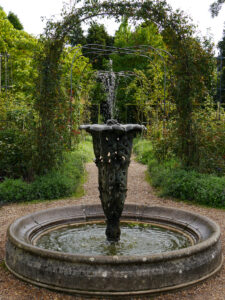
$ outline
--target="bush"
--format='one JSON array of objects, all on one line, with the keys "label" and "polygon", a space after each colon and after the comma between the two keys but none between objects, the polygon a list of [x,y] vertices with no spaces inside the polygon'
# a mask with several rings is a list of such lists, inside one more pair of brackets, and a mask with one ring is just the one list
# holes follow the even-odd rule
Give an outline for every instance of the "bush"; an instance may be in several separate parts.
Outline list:
[{"label": "bush", "polygon": [[220,176],[225,176],[225,119],[221,120],[214,120],[210,122],[202,122],[197,129],[197,136],[199,147],[199,163],[198,170],[203,173],[213,173]]},{"label": "bush", "polygon": [[30,132],[23,132],[19,130],[11,129],[0,129],[0,179],[5,177],[10,178],[18,178],[22,177],[27,180],[31,179],[33,175],[33,160],[32,156],[35,151],[32,142],[32,137]]},{"label": "bush", "polygon": [[25,201],[30,200],[32,188],[30,187],[32,186],[25,182],[20,179],[5,179],[0,185],[0,203],[13,202],[17,202],[23,200]]},{"label": "bush", "polygon": [[[64,154],[63,163],[58,169],[54,169],[47,174],[42,176],[38,176],[32,183],[28,183],[20,179],[5,179],[0,185],[0,204],[15,202],[28,201],[35,200],[54,199],[71,196],[75,193],[84,173],[84,163],[91,159],[93,156],[93,150],[91,153],[91,142],[87,142],[79,146],[77,150],[71,153]],[[82,148],[86,149],[85,153]]]},{"label": "bush", "polygon": [[[225,177],[220,177],[210,174],[202,174],[195,171],[182,169],[179,161],[173,159],[159,163],[154,157],[153,151],[150,145],[147,148],[146,144],[151,144],[151,141],[136,141],[136,145],[135,152],[137,153],[137,157],[140,162],[148,162],[148,170],[150,175],[152,186],[160,188],[161,196],[171,196],[182,200],[186,200],[201,204],[207,205],[212,207],[225,208]],[[143,151],[144,161],[142,158],[142,149]]]},{"label": "bush", "polygon": [[202,174],[198,173],[194,171],[188,171],[181,169],[168,169],[162,166],[158,166],[157,168],[150,168],[149,170],[152,180],[152,184],[156,187],[160,187],[162,196],[171,196],[183,200],[187,200],[206,205],[213,207],[225,208],[225,177],[217,177],[212,175]]}]

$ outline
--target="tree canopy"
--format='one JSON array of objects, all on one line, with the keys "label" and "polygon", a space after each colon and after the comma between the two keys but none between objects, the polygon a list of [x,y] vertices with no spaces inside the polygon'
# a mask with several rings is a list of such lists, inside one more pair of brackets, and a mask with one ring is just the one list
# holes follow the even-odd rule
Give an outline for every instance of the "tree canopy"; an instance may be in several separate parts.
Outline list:
[{"label": "tree canopy", "polygon": [[222,6],[225,2],[225,0],[218,0],[214,2],[210,5],[210,9],[212,17],[214,17],[218,16],[219,13],[222,7]]},{"label": "tree canopy", "polygon": [[8,17],[7,17],[10,22],[14,27],[14,28],[18,30],[22,30],[23,28],[23,26],[20,21],[17,15],[10,11],[8,15]]},{"label": "tree canopy", "polygon": [[[101,45],[104,50],[106,46],[112,46],[113,44],[113,37],[110,36],[107,32],[104,25],[103,24],[99,24],[93,21],[88,29],[88,32],[86,38],[86,43],[89,44],[97,44]],[[84,51],[84,55],[85,55],[90,58],[90,60],[92,63],[94,68],[97,69],[105,69],[104,61],[106,56],[96,56],[96,54],[92,53],[88,53],[89,51],[88,49]]]}]

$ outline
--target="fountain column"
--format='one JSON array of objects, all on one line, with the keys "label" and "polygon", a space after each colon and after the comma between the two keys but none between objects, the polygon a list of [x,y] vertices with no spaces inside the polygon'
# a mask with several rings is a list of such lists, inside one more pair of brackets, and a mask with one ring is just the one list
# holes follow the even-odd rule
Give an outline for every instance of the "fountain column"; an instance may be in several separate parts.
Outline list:
[{"label": "fountain column", "polygon": [[95,156],[95,162],[98,168],[98,177],[100,197],[107,224],[106,232],[107,240],[113,242],[117,242],[120,238],[120,218],[122,213],[127,192],[127,176],[132,148],[133,138],[146,127],[135,124],[121,125],[115,120],[108,120],[106,125],[83,125],[79,128],[84,129],[92,135],[93,139],[93,144]]}]

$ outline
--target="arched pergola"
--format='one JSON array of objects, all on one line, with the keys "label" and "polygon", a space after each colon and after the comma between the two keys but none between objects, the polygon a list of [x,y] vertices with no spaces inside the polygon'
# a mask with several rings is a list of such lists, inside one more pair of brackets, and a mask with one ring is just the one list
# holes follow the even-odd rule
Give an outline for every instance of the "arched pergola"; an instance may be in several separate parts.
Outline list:
[{"label": "arched pergola", "polygon": [[190,165],[193,160],[194,139],[191,127],[193,106],[193,99],[200,93],[197,90],[205,92],[205,81],[200,79],[205,76],[205,68],[209,55],[193,37],[193,28],[188,19],[182,12],[173,12],[171,7],[163,0],[116,0],[112,1],[90,0],[85,0],[83,6],[78,8],[74,7],[68,12],[64,14],[62,21],[54,22],[50,20],[47,24],[45,33],[42,37],[43,49],[37,60],[39,66],[40,82],[37,88],[36,99],[36,109],[39,115],[40,123],[38,134],[38,150],[39,156],[42,162],[40,173],[54,166],[55,162],[63,149],[60,145],[60,142],[54,122],[57,108],[60,102],[60,84],[61,78],[60,59],[65,43],[67,35],[73,27],[81,23],[90,21],[95,17],[113,17],[118,21],[123,17],[132,19],[134,23],[138,21],[148,22],[152,22],[156,24],[170,50],[175,62],[172,67],[176,83],[174,87],[174,93],[178,117],[178,131],[180,138],[180,156],[185,165]]}]

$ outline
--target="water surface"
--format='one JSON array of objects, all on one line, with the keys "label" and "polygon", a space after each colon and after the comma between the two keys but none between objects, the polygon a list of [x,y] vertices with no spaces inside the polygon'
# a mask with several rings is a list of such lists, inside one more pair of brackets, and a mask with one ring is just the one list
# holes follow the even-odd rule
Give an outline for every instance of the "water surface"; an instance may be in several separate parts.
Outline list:
[{"label": "water surface", "polygon": [[68,253],[71,253],[79,255],[106,255],[104,256],[111,255],[148,255],[170,251],[184,248],[191,245],[190,239],[186,236],[179,232],[149,224],[121,223],[121,237],[119,242],[115,244],[110,243],[106,241],[105,230],[105,224],[87,224],[80,226],[70,226],[54,229],[39,237],[36,242],[36,246],[46,249]]}]

